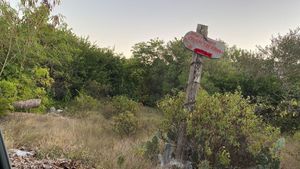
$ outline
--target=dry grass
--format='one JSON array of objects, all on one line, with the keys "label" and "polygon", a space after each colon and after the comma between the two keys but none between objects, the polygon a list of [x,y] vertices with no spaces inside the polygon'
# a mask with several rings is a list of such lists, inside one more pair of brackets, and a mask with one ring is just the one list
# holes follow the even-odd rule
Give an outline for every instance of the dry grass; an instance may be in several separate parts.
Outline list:
[{"label": "dry grass", "polygon": [[[99,115],[92,113],[87,117],[83,119],[73,119],[65,117],[49,115],[42,115],[19,113],[13,113],[3,119],[0,125],[3,129],[6,142],[8,148],[16,148],[25,147],[31,149],[37,150],[39,158],[69,158],[79,160],[85,163],[100,169],[130,168],[139,169],[155,168],[155,165],[143,158],[139,152],[139,146],[153,135],[159,122],[159,115],[155,113],[140,115],[140,128],[137,135],[129,138],[121,138],[112,132],[110,122]],[[117,160],[121,156],[126,159],[122,166],[118,166]]]},{"label": "dry grass", "polygon": [[[42,115],[22,113],[13,113],[0,120],[0,126],[4,131],[5,140],[8,148],[16,148],[25,147],[31,149],[37,150],[39,158],[68,158],[82,161],[88,165],[101,169],[150,169],[155,168],[156,165],[145,159],[141,156],[140,145],[151,137],[157,129],[159,122],[160,124],[161,115],[151,109],[146,108],[142,108],[142,112],[148,112],[139,114],[139,130],[136,135],[128,138],[121,138],[112,131],[110,121],[95,113],[90,113],[87,117],[80,119],[49,115]],[[282,153],[281,169],[300,169],[300,132],[298,134],[287,139],[287,143]],[[117,162],[119,157],[124,157],[126,162],[120,167]]]},{"label": "dry grass", "polygon": [[297,133],[293,136],[295,137],[290,137],[287,139],[287,143],[282,153],[282,159],[281,168],[284,169],[300,169],[300,132]]}]

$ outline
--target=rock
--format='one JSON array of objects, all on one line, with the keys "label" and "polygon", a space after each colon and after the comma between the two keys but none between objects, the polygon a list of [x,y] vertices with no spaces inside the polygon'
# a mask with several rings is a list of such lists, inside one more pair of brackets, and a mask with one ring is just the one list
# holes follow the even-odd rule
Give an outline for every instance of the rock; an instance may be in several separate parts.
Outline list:
[{"label": "rock", "polygon": [[56,113],[56,108],[54,107],[50,107],[49,112],[50,113]]},{"label": "rock", "polygon": [[22,101],[14,102],[13,104],[14,108],[19,109],[25,109],[36,108],[40,106],[41,104],[41,99],[29,99],[31,100]]},{"label": "rock", "polygon": [[21,150],[16,149],[8,150],[13,153],[12,154],[13,156],[22,157],[32,156],[35,155],[31,152]]},{"label": "rock", "polygon": [[56,113],[57,112],[58,113],[62,113],[64,111],[61,109],[57,109]]},{"label": "rock", "polygon": [[64,111],[61,109],[56,109],[55,107],[51,107],[49,110],[49,113],[62,113]]}]

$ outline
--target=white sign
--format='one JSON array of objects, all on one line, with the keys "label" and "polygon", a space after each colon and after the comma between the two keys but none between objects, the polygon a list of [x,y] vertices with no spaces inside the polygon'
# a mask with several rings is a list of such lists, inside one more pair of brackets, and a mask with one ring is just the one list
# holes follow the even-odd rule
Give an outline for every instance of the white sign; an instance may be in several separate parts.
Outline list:
[{"label": "white sign", "polygon": [[220,58],[223,54],[224,53],[225,47],[224,43],[208,38],[207,39],[203,37],[204,36],[200,34],[192,31],[186,34],[183,39],[184,46],[196,53],[207,57],[209,58],[216,59]]}]

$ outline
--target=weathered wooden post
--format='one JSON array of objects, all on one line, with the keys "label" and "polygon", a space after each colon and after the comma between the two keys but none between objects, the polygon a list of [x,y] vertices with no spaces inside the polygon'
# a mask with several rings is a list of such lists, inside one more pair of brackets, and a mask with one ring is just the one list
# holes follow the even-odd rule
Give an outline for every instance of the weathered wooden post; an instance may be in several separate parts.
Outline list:
[{"label": "weathered wooden post", "polygon": [[[189,32],[184,36],[183,42],[186,47],[194,52],[193,55],[189,74],[188,85],[186,91],[186,98],[184,106],[188,113],[194,111],[196,96],[200,86],[201,75],[202,71],[203,61],[203,57],[213,58],[218,59],[224,52],[225,47],[223,43],[207,38],[208,32],[208,27],[205,25],[198,24],[197,28],[197,32]],[[187,127],[186,121],[182,121],[180,125],[176,147],[175,158],[179,161],[183,162],[186,160],[185,147],[187,143],[187,135],[186,131]]]},{"label": "weathered wooden post", "polygon": [[[186,95],[185,108],[190,112],[194,110],[195,100],[195,98],[200,86],[200,82],[202,70],[203,56],[198,54],[194,52],[193,54],[192,61],[190,67],[190,69],[188,83],[186,91]],[[175,155],[176,159],[179,160],[183,161],[184,159],[184,147],[186,144],[186,128],[187,126],[186,121],[182,121],[180,125]],[[206,39],[208,32],[208,27],[204,25],[199,24],[197,28],[197,33],[199,33],[205,37]]]}]

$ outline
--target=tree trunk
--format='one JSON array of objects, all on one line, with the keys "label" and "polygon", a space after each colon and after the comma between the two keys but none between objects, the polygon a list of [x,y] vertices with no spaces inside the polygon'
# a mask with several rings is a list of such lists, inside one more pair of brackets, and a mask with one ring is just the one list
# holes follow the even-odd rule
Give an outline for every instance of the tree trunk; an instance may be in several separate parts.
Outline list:
[{"label": "tree trunk", "polygon": [[39,107],[41,103],[41,99],[29,99],[31,100],[22,101],[14,102],[13,104],[14,108],[19,109],[26,109],[35,108]]}]

